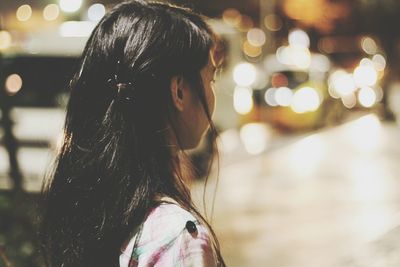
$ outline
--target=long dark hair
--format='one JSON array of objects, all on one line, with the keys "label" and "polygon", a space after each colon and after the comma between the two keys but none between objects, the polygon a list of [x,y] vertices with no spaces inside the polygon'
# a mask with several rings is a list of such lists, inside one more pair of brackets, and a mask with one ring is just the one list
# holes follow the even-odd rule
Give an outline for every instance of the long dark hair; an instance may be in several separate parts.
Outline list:
[{"label": "long dark hair", "polygon": [[[172,154],[167,132],[170,125],[172,108],[170,82],[173,75],[182,75],[196,93],[208,118],[211,132],[216,133],[207,104],[200,71],[207,63],[216,39],[214,34],[201,16],[186,8],[158,2],[147,2],[138,0],[120,3],[102,18],[93,31],[82,54],[80,67],[70,82],[70,98],[67,108],[64,137],[52,174],[42,188],[43,210],[39,232],[46,266],[86,266],[117,266],[122,244],[144,220],[148,211],[157,204],[157,195],[164,195],[173,198],[202,221],[209,228],[218,260],[224,265],[214,233],[209,225],[195,208],[181,171],[181,159]],[[120,94],[110,86],[108,79],[117,75],[119,82],[132,83],[134,90],[127,95]]]}]

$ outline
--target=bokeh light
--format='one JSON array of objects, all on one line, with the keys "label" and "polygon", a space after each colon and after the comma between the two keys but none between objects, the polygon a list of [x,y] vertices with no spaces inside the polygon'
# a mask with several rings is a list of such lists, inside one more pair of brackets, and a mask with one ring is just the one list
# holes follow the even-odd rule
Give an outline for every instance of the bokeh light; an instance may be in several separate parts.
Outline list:
[{"label": "bokeh light", "polygon": [[104,5],[99,3],[98,3],[91,5],[88,10],[88,18],[92,21],[99,21],[105,14],[106,10]]},{"label": "bokeh light", "polygon": [[311,63],[310,68],[315,71],[322,72],[328,72],[331,66],[331,64],[329,59],[327,56],[320,54],[314,54],[311,59]]},{"label": "bokeh light", "polygon": [[310,87],[304,87],[299,89],[294,93],[293,98],[291,105],[292,110],[297,113],[301,113],[310,112],[314,111],[318,109],[321,103],[320,97],[318,93],[314,88]]},{"label": "bokeh light", "polygon": [[310,46],[310,40],[307,33],[305,31],[298,29],[293,29],[289,34],[288,40],[290,45],[295,46],[299,46],[307,48]]},{"label": "bokeh light", "polygon": [[60,10],[59,11],[59,6],[56,4],[50,4],[46,6],[43,11],[43,16],[45,20],[49,21],[56,20],[58,18]]},{"label": "bokeh light", "polygon": [[264,98],[265,101],[268,105],[273,107],[278,106],[278,104],[275,99],[275,94],[277,90],[277,88],[272,88],[274,87],[267,89],[265,93]]},{"label": "bokeh light", "polygon": [[254,105],[253,100],[252,91],[250,88],[240,87],[236,87],[234,91],[233,102],[234,108],[237,113],[244,115],[249,113],[252,109]]},{"label": "bokeh light", "polygon": [[235,26],[239,24],[241,20],[241,15],[239,11],[233,8],[229,8],[225,10],[224,9],[223,16],[223,21],[228,24],[232,26]]},{"label": "bokeh light", "polygon": [[272,14],[268,14],[270,15],[265,16],[264,20],[264,24],[267,29],[271,31],[278,31],[282,28],[282,24],[283,24],[282,20],[278,15]]},{"label": "bokeh light", "polygon": [[378,48],[376,42],[370,37],[363,37],[361,40],[361,46],[364,51],[368,54],[372,55],[376,53]]},{"label": "bokeh light", "polygon": [[357,100],[356,96],[354,92],[351,93],[346,95],[341,96],[341,100],[343,104],[346,108],[350,109],[356,106]]},{"label": "bokeh light", "polygon": [[251,17],[250,17],[246,15],[241,15],[240,18],[239,23],[235,26],[237,27],[239,31],[243,32],[247,32],[252,28],[254,27],[254,23]]},{"label": "bokeh light", "polygon": [[72,13],[77,11],[81,8],[82,2],[82,0],[60,0],[59,4],[62,11],[69,13]]},{"label": "bokeh light", "polygon": [[383,71],[385,69],[386,65],[386,61],[385,57],[379,54],[377,54],[373,56],[372,61],[376,70],[379,71]]},{"label": "bokeh light", "polygon": [[266,37],[265,32],[258,28],[252,28],[254,29],[250,29],[247,34],[247,39],[250,44],[254,46],[260,46],[264,45],[266,41]]},{"label": "bokeh light", "polygon": [[370,65],[360,65],[355,69],[353,74],[354,76],[354,80],[357,86],[361,87],[366,86],[372,86],[376,84],[378,77],[377,73],[374,67]]},{"label": "bokeh light", "polygon": [[306,69],[310,66],[311,62],[311,56],[310,52],[307,47],[297,46],[282,46],[277,49],[276,54],[278,61],[282,63],[287,65],[294,66],[301,69]]},{"label": "bokeh light", "polygon": [[376,103],[377,97],[374,90],[372,88],[368,87],[363,87],[359,90],[358,95],[358,100],[361,105],[368,108],[373,106]]},{"label": "bokeh light", "polygon": [[19,92],[22,87],[22,78],[17,74],[11,74],[6,78],[5,85],[5,89],[8,95],[14,95]]},{"label": "bokeh light", "polygon": [[343,97],[352,93],[356,90],[356,85],[354,81],[354,79],[352,75],[343,70],[338,70],[331,74],[329,78],[330,94],[333,96]]},{"label": "bokeh light", "polygon": [[262,53],[262,47],[260,46],[253,46],[250,42],[246,40],[243,45],[243,51],[247,56],[255,58],[256,57],[260,56]]},{"label": "bokeh light", "polygon": [[248,63],[240,63],[234,68],[233,75],[234,80],[237,84],[237,85],[246,87],[251,85],[255,82],[256,78],[256,69],[252,64]]},{"label": "bokeh light", "polygon": [[278,105],[288,107],[286,106],[290,106],[293,97],[293,93],[291,89],[287,87],[281,87],[277,89],[275,93],[275,100]]},{"label": "bokeh light", "polygon": [[16,16],[19,21],[26,21],[30,19],[32,15],[32,9],[30,5],[26,4],[24,4],[18,8],[16,12]]}]

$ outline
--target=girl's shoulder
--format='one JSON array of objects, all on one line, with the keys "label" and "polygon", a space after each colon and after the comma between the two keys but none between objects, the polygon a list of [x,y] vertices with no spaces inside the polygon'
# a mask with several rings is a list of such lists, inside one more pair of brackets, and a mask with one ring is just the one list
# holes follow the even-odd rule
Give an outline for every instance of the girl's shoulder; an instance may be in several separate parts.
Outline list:
[{"label": "girl's shoulder", "polygon": [[183,208],[173,200],[164,198],[160,204],[153,208],[137,233],[130,239],[120,255],[120,267],[147,266],[215,266],[215,259],[208,229],[191,213]]}]

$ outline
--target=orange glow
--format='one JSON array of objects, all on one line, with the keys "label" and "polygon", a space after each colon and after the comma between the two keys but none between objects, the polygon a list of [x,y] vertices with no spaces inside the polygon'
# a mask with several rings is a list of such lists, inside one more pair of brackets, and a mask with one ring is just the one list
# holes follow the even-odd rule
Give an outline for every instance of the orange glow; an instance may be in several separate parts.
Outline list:
[{"label": "orange glow", "polygon": [[250,29],[254,27],[254,23],[252,19],[249,16],[245,15],[241,15],[240,17],[240,21],[237,26],[239,31],[243,32],[247,32]]},{"label": "orange glow", "polygon": [[233,26],[237,26],[241,21],[241,15],[239,11],[235,9],[231,8],[227,9],[223,12],[223,21],[228,24]]},{"label": "orange glow", "polygon": [[259,46],[254,46],[247,41],[245,41],[243,45],[243,50],[246,55],[250,57],[257,57],[261,55],[262,53],[262,48]]},{"label": "orange glow", "polygon": [[349,13],[349,8],[348,4],[344,3],[332,3],[327,0],[284,0],[283,5],[283,9],[286,14],[293,19],[298,20],[305,24],[307,26],[313,26],[320,30],[324,32],[328,32],[333,29],[334,25],[334,20],[346,17]]}]

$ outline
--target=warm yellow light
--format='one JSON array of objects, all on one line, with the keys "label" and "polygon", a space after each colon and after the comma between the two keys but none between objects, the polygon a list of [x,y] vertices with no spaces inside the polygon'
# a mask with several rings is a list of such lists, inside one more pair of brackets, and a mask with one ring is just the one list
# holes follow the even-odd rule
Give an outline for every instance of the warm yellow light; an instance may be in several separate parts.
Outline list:
[{"label": "warm yellow light", "polygon": [[342,97],[351,94],[355,91],[356,87],[353,76],[345,71],[343,70],[336,70],[329,78],[329,80],[330,94],[335,97]]},{"label": "warm yellow light", "polygon": [[311,63],[311,55],[308,49],[307,48],[297,47],[293,47],[292,50],[293,62],[296,67],[303,69],[305,69],[309,67]]},{"label": "warm yellow light", "polygon": [[251,17],[250,17],[246,15],[241,15],[240,18],[239,23],[236,25],[235,25],[238,29],[238,30],[242,32],[246,32],[250,30],[250,29],[254,27],[254,23]]},{"label": "warm yellow light", "polygon": [[262,48],[259,46],[255,46],[251,45],[248,41],[245,41],[243,45],[243,50],[246,55],[254,58],[260,56],[262,53]]},{"label": "warm yellow light", "polygon": [[92,5],[91,5],[88,10],[88,18],[93,21],[98,21],[105,15],[106,9],[105,11],[105,6],[102,4],[97,3]]},{"label": "warm yellow light", "polygon": [[250,44],[254,46],[260,46],[264,45],[266,41],[266,37],[265,32],[258,28],[252,28],[254,29],[250,29],[247,34],[247,39]]},{"label": "warm yellow light", "polygon": [[12,38],[10,33],[7,31],[0,31],[0,50],[6,49],[10,47],[12,42]]},{"label": "warm yellow light", "polygon": [[248,88],[240,87],[236,87],[234,91],[233,101],[234,108],[236,112],[243,115],[247,114],[252,110],[253,106],[252,90]]},{"label": "warm yellow light", "polygon": [[379,71],[383,71],[385,69],[386,65],[386,61],[385,57],[379,54],[377,54],[373,56],[372,61],[376,70]]},{"label": "warm yellow light", "polygon": [[10,74],[6,79],[5,84],[5,88],[8,95],[15,95],[22,87],[22,78],[17,74]]},{"label": "warm yellow light", "polygon": [[240,129],[240,137],[245,148],[248,153],[254,155],[260,154],[265,151],[269,143],[271,135],[270,131],[265,124],[261,123],[249,123],[245,125]]},{"label": "warm yellow light", "polygon": [[234,68],[233,75],[234,80],[239,86],[243,86],[245,87],[250,86],[255,82],[256,78],[256,69],[252,64],[248,63],[240,63]]},{"label": "warm yellow light", "polygon": [[317,110],[319,107],[321,103],[320,97],[318,93],[314,88],[308,87],[303,87],[295,92],[291,103],[291,107],[294,112],[299,113],[311,112]]},{"label": "warm yellow light", "polygon": [[237,26],[240,23],[241,19],[241,15],[239,11],[233,8],[227,8],[223,13],[223,21],[228,24],[233,26]]},{"label": "warm yellow light", "polygon": [[26,4],[21,6],[17,9],[16,16],[19,21],[26,21],[30,19],[32,14],[32,10],[30,5]]},{"label": "warm yellow light", "polygon": [[279,31],[282,27],[282,21],[280,17],[274,14],[269,14],[271,15],[267,15],[264,19],[264,24],[267,29],[271,31]]},{"label": "warm yellow light", "polygon": [[368,87],[362,87],[358,93],[358,97],[359,103],[363,106],[368,108],[373,106],[376,102],[377,98],[375,91],[372,88]]},{"label": "warm yellow light", "polygon": [[46,6],[43,11],[43,16],[45,20],[49,21],[56,20],[58,18],[60,10],[57,4],[50,4]]},{"label": "warm yellow light", "polygon": [[284,46],[278,48],[276,53],[278,61],[282,63],[283,64],[294,66],[301,69],[306,69],[310,67],[311,61],[311,55],[309,49],[305,47],[299,46]]}]

